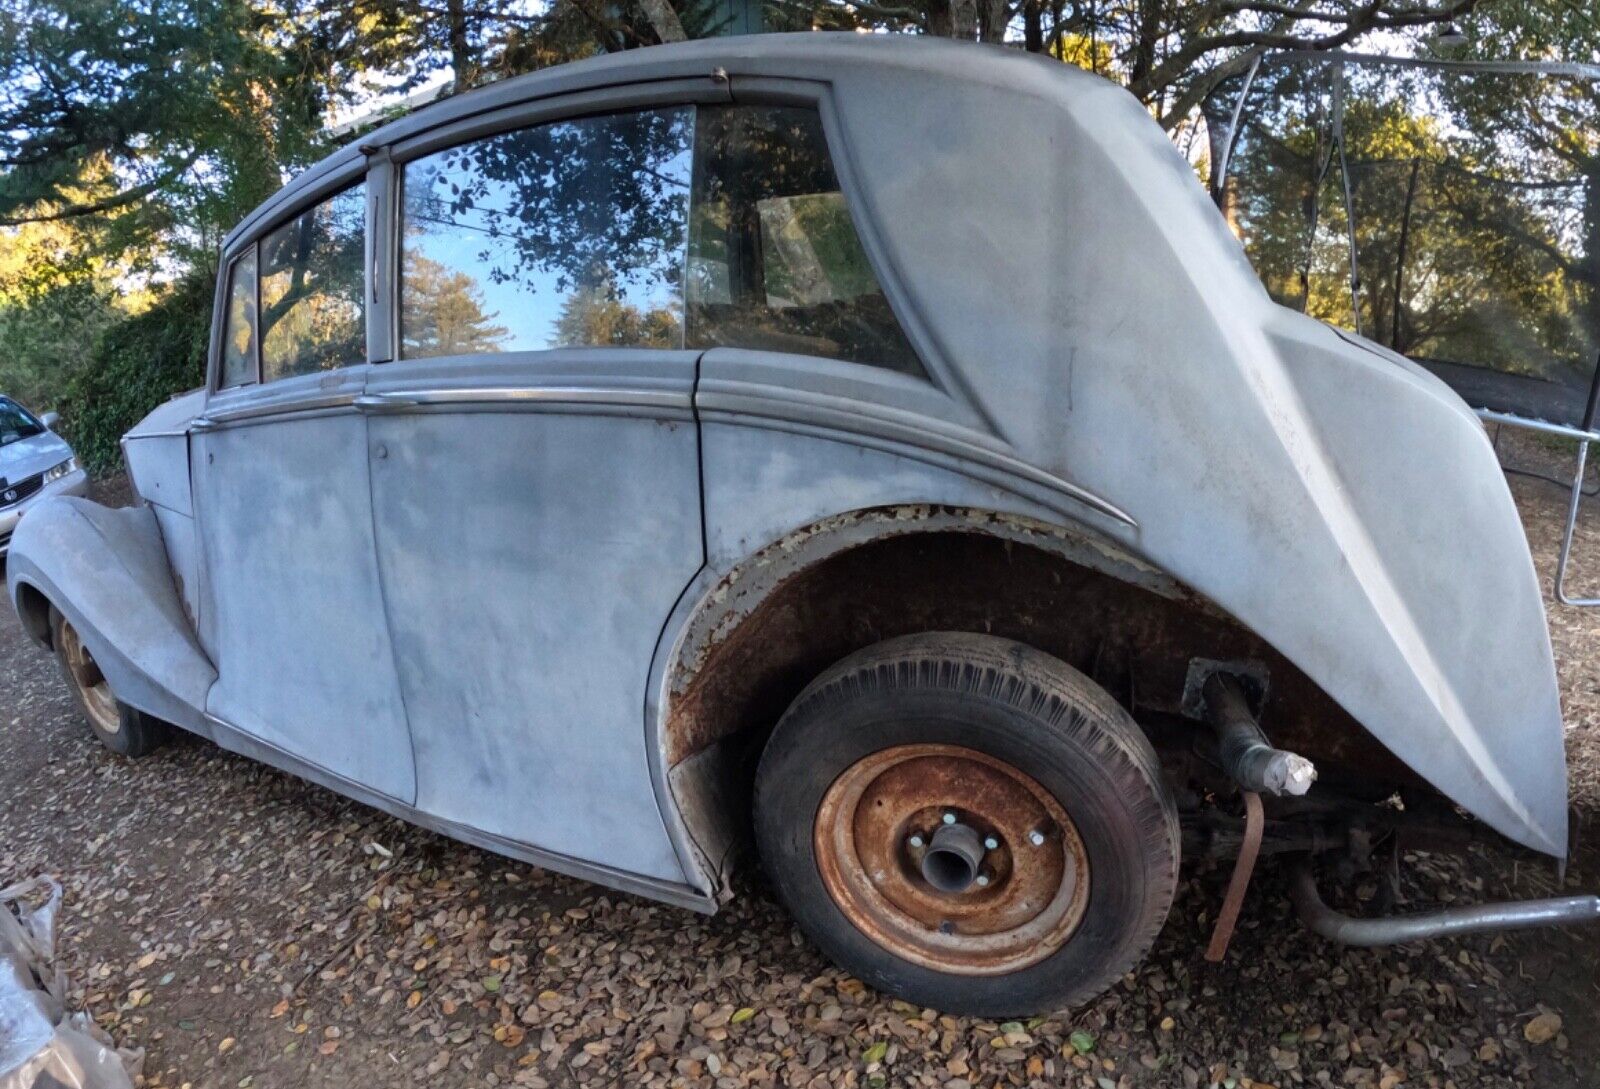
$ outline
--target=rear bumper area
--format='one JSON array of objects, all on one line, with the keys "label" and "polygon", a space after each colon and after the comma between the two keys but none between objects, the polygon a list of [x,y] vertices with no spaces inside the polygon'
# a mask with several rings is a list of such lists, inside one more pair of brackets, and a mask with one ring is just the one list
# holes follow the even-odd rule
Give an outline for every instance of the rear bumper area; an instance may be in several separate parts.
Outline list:
[{"label": "rear bumper area", "polygon": [[50,605],[59,610],[78,632],[120,700],[144,712],[197,733],[208,734],[203,712],[207,693],[217,674],[196,640],[174,586],[157,520],[151,507],[109,509],[80,498],[54,495],[34,503],[12,533],[5,575],[10,598],[31,636],[43,643],[49,639],[44,617]]}]

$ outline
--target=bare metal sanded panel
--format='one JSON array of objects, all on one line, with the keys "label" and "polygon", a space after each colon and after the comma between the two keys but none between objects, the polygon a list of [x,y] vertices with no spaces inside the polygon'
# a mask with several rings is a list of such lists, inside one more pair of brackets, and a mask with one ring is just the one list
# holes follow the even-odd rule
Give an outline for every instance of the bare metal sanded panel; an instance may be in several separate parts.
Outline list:
[{"label": "bare metal sanded panel", "polygon": [[237,729],[340,775],[408,803],[414,798],[415,783],[410,740],[383,607],[373,546],[366,453],[366,419],[352,411],[231,426],[196,435],[196,503],[216,622],[213,628],[218,676],[205,710]]},{"label": "bare metal sanded panel", "polygon": [[429,391],[434,404],[371,416],[373,507],[385,594],[418,762],[417,808],[444,820],[548,851],[676,883],[685,880],[652,792],[643,716],[650,661],[662,624],[702,561],[696,435],[688,406],[693,377],[693,353],[633,353],[641,372],[628,393],[626,354],[603,365],[610,353],[591,353],[589,365],[576,368],[501,361],[458,367],[426,361],[391,365],[381,376],[383,388]]}]

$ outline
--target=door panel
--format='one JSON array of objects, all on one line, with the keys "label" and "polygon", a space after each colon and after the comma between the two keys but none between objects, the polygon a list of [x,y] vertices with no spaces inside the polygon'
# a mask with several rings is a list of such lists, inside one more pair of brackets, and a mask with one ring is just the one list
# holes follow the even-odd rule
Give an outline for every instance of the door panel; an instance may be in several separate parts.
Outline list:
[{"label": "door panel", "polygon": [[679,351],[587,350],[392,363],[375,368],[368,390],[374,529],[396,653],[417,756],[419,810],[554,853],[676,882],[684,879],[657,807],[645,742],[644,710],[651,659],[664,621],[702,563],[697,443],[691,405],[696,353]]},{"label": "door panel", "polygon": [[246,733],[338,775],[410,804],[415,794],[415,777],[409,735],[388,632],[373,543],[365,418],[349,404],[366,379],[364,366],[215,395],[206,409],[214,427],[193,434],[195,496],[208,577],[210,650],[220,675],[207,700],[207,713]]}]

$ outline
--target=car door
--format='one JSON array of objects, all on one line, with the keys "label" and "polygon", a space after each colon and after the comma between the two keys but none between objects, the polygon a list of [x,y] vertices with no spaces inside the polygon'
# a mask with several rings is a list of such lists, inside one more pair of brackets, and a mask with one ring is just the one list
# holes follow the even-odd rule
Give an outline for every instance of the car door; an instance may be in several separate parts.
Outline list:
[{"label": "car door", "polygon": [[418,769],[417,808],[437,818],[538,850],[555,867],[574,859],[673,884],[684,880],[656,803],[642,720],[651,661],[665,618],[702,563],[697,439],[692,407],[697,352],[683,348],[681,277],[687,235],[693,108],[668,105],[525,125],[425,152],[396,148],[398,360],[374,368],[367,387],[376,546]]},{"label": "car door", "polygon": [[205,563],[200,635],[219,672],[206,704],[226,743],[238,741],[265,758],[362,787],[407,804],[414,799],[415,779],[409,736],[385,615],[372,532],[366,420],[354,403],[366,384],[365,188],[358,182],[305,207],[231,253],[213,391],[191,437],[191,468]]}]

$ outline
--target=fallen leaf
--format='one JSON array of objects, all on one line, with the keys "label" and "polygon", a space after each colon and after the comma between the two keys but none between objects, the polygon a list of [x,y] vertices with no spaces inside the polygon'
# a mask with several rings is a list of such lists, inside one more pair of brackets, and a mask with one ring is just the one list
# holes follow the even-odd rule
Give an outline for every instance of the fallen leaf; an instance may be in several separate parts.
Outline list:
[{"label": "fallen leaf", "polygon": [[1072,1048],[1079,1054],[1087,1054],[1093,1050],[1096,1042],[1094,1036],[1084,1030],[1078,1030],[1071,1033],[1069,1037],[1069,1042]]},{"label": "fallen leaf", "polygon": [[739,1024],[754,1018],[756,1010],[750,1007],[743,1007],[734,1012],[730,1018],[729,1024]]},{"label": "fallen leaf", "polygon": [[1554,1038],[1562,1029],[1562,1019],[1557,1013],[1546,1011],[1534,1017],[1524,1026],[1523,1035],[1529,1042],[1537,1045],[1545,1043]]}]

